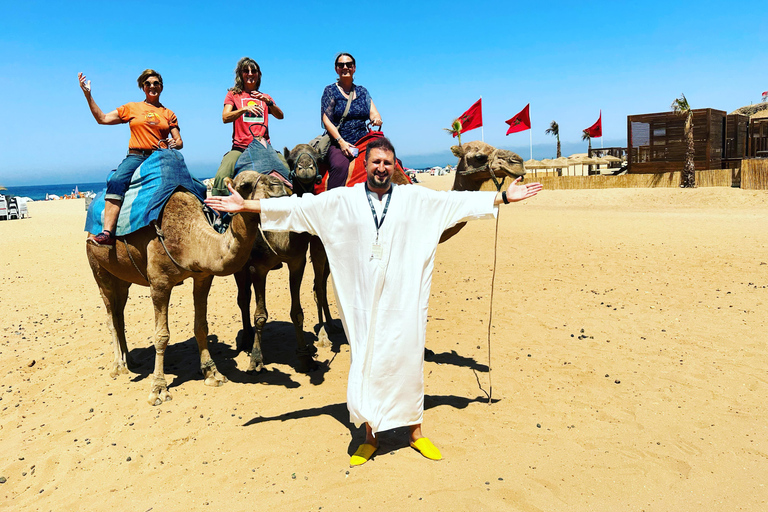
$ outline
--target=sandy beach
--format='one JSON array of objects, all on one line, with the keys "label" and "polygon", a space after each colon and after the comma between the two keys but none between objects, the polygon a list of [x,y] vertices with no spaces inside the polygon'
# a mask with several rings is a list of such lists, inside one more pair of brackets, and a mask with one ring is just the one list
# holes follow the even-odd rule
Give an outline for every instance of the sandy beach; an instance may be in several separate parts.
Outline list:
[{"label": "sandy beach", "polygon": [[[267,365],[261,374],[247,374],[248,356],[234,349],[240,326],[234,278],[215,278],[209,300],[209,326],[212,356],[230,382],[217,389],[203,385],[194,337],[191,282],[178,287],[172,295],[166,369],[172,400],[154,408],[147,404],[153,361],[153,310],[147,289],[133,285],[126,310],[127,338],[134,364],[131,374],[109,378],[112,351],[104,308],[85,256],[84,200],[29,203],[30,219],[0,222],[0,298],[3,321],[0,330],[0,462],[0,510],[53,511],[324,510],[525,511],[762,511],[768,507],[768,314],[768,193],[726,188],[545,191],[525,203],[503,207],[500,214],[489,371],[488,326],[494,251],[494,221],[476,221],[438,249],[427,336],[425,432],[442,451],[443,461],[429,461],[407,445],[406,428],[383,433],[379,453],[364,466],[349,468],[349,457],[365,435],[349,423],[345,402],[349,351],[343,335],[332,336],[332,347],[317,349],[324,369],[307,375],[296,373],[295,339],[290,321],[287,268],[269,274],[264,352]],[[306,336],[313,341],[318,327],[309,265],[302,289]],[[424,186],[449,190],[454,176],[420,176]]]}]

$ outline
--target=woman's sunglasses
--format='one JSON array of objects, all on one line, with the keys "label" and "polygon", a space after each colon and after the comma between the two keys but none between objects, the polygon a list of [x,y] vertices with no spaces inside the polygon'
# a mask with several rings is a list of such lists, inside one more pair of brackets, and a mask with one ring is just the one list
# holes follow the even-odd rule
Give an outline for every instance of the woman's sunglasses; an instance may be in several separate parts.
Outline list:
[{"label": "woman's sunglasses", "polygon": [[145,86],[152,87],[161,87],[162,85],[163,84],[159,81],[145,81],[144,84]]},{"label": "woman's sunglasses", "polygon": [[355,66],[354,62],[341,62],[336,64],[336,66],[341,69],[346,68],[351,69],[355,67]]}]

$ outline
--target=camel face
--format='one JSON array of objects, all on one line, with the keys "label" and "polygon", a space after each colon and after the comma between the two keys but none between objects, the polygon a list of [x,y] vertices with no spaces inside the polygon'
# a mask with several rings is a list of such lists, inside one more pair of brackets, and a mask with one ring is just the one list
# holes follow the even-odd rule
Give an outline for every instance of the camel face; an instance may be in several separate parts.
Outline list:
[{"label": "camel face", "polygon": [[320,176],[319,165],[320,157],[316,150],[311,146],[307,144],[299,144],[291,150],[284,148],[284,155],[291,171],[293,171],[297,179],[306,185],[314,183]]},{"label": "camel face", "polygon": [[459,146],[451,147],[453,154],[459,158],[457,172],[478,179],[489,179],[491,169],[495,175],[498,179],[509,175],[513,179],[526,174],[522,158],[511,150],[497,149],[490,145],[480,141],[472,141]]},{"label": "camel face", "polygon": [[285,186],[280,179],[253,171],[243,171],[232,180],[233,186],[244,199],[260,199],[290,195],[290,191]]}]

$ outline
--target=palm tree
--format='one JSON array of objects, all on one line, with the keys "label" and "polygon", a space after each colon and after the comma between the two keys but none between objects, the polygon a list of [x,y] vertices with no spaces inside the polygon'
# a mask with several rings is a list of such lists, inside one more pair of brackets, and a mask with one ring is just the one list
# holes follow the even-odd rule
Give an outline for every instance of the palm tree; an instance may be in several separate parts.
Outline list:
[{"label": "palm tree", "polygon": [[[555,136],[557,141],[557,154],[556,158],[561,158],[561,144],[559,136],[559,126],[557,122],[553,120],[551,123],[549,128],[545,130],[545,134],[547,134]],[[562,169],[558,168],[556,171],[558,176],[562,176]]]},{"label": "palm tree", "polygon": [[695,187],[694,145],[692,120],[693,114],[685,95],[681,93],[681,97],[674,100],[671,106],[672,110],[679,115],[685,117],[685,123],[684,132],[686,140],[686,151],[684,167],[682,172],[681,183],[681,188],[691,188]]},{"label": "palm tree", "polygon": [[549,128],[545,130],[545,134],[552,135],[556,137],[557,143],[557,158],[561,158],[561,144],[559,136],[559,126],[557,122],[553,120],[551,123]]},{"label": "palm tree", "polygon": [[453,136],[458,137],[458,143],[461,147],[461,136],[462,124],[460,120],[456,117],[451,124],[450,128],[444,128],[444,130],[448,132]]}]

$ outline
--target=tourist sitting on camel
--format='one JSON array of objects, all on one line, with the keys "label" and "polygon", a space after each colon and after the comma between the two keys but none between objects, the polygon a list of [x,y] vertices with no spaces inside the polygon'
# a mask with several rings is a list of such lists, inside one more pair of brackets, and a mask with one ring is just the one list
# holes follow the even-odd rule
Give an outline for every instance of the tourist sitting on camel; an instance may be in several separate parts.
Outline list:
[{"label": "tourist sitting on camel", "polygon": [[275,103],[271,96],[259,91],[262,76],[259,65],[250,57],[243,57],[238,61],[235,71],[235,80],[234,87],[230,88],[226,94],[222,116],[223,123],[233,123],[232,149],[224,155],[213,182],[212,195],[229,195],[224,179],[234,177],[237,160],[255,139],[263,145],[259,149],[258,158],[270,161],[260,167],[272,169],[272,173],[290,186],[288,169],[271,146],[268,125],[269,113],[277,119],[284,119],[284,113]]},{"label": "tourist sitting on camel", "polygon": [[[370,95],[365,87],[353,83],[356,64],[354,57],[348,53],[340,53],[335,60],[335,70],[339,77],[336,82],[327,86],[324,90],[321,101],[321,119],[324,127],[332,139],[327,156],[329,167],[327,190],[346,185],[350,163],[357,155],[355,145],[368,131],[367,122],[372,126],[382,126],[381,117]],[[348,110],[346,104],[351,101]]]},{"label": "tourist sitting on camel", "polygon": [[79,83],[94,117],[99,124],[110,125],[129,123],[130,129],[130,136],[128,153],[115,172],[108,178],[105,199],[103,232],[88,237],[88,243],[111,246],[115,245],[115,235],[117,222],[122,202],[134,172],[154,151],[163,147],[181,149],[183,144],[176,115],[160,103],[160,95],[163,89],[162,77],[156,70],[146,69],[137,79],[138,87],[144,91],[145,99],[141,102],[133,102],[125,104],[106,114],[99,108],[91,94],[91,83],[82,72],[78,74]]}]

